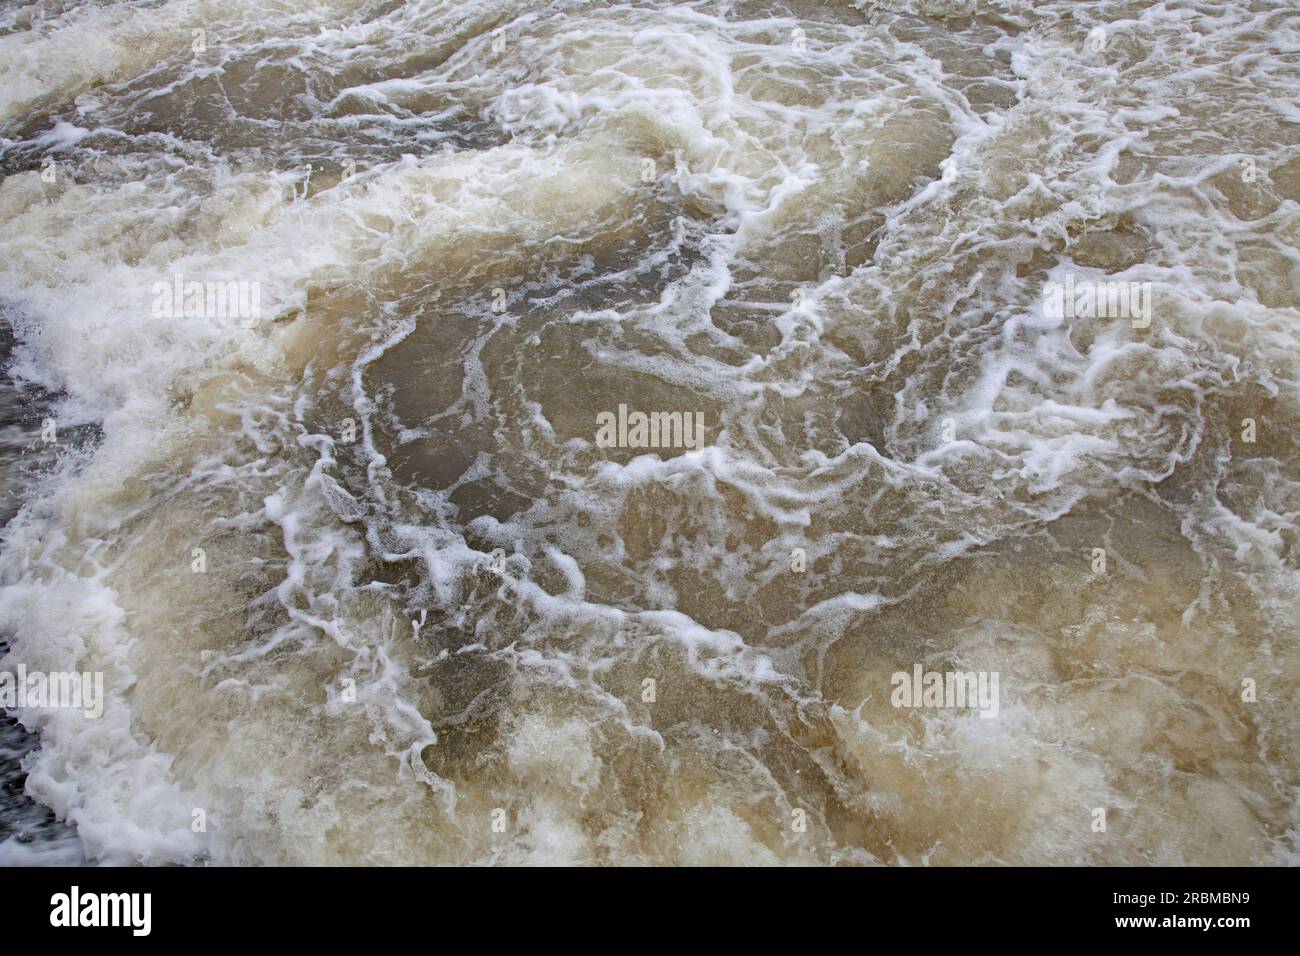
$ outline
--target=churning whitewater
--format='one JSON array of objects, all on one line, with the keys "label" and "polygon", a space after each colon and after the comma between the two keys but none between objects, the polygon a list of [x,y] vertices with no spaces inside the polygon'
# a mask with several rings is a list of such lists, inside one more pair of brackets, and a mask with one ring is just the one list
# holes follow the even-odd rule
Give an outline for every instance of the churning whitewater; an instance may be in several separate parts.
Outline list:
[{"label": "churning whitewater", "polygon": [[[1300,13],[1293,0],[701,0],[693,3],[484,0],[41,0],[3,4],[0,20],[0,298],[5,357],[0,631],[13,690],[1,749],[0,862],[291,864],[1272,864],[1297,862],[1300,659]],[[102,675],[100,714],[33,695],[33,675]]]}]

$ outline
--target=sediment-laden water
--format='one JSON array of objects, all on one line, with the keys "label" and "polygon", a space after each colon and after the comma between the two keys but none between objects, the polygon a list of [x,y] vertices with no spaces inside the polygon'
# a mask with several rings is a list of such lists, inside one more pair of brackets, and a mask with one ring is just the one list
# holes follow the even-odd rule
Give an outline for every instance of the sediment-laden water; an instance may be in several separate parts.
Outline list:
[{"label": "sediment-laden water", "polygon": [[[1296,862],[1300,574],[1300,13],[1293,0],[750,2],[64,2],[4,3],[0,29],[0,304],[9,328],[3,453],[11,511],[0,556],[0,626],[8,671],[102,673],[105,709],[15,707],[30,737],[4,745],[29,801],[5,802],[0,861],[191,863],[1279,864]],[[997,706],[899,705],[896,673],[995,675]]]}]

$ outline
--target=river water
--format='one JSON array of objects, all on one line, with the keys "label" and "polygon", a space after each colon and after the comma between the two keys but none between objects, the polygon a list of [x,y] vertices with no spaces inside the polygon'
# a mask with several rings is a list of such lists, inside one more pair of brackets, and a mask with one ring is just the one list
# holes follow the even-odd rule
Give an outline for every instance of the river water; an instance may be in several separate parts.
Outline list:
[{"label": "river water", "polygon": [[[1300,548],[1300,13],[1292,0],[587,3],[184,0],[81,2],[4,3],[0,26],[0,306],[8,323],[3,464],[12,508],[0,555],[0,620],[9,670],[103,673],[105,713],[18,707],[1,861],[118,863],[1269,864],[1296,862]],[[996,674],[997,710],[896,704],[895,673]],[[1053,305],[1054,288],[1131,290],[1134,315]],[[600,424],[639,413],[700,424],[659,442]]]}]

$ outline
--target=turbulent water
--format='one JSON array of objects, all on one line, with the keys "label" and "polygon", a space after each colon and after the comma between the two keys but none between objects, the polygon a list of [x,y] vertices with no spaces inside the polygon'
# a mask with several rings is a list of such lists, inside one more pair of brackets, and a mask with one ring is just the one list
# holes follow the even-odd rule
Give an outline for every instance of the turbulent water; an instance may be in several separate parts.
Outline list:
[{"label": "turbulent water", "polygon": [[[0,862],[767,864],[1272,864],[1297,862],[1300,575],[1300,11],[1293,0],[904,0],[627,3],[394,0],[39,0],[0,12],[0,309],[8,328],[2,452],[11,513],[0,556],[3,669],[104,674],[104,712],[18,706],[7,743]],[[959,706],[897,706],[891,674],[917,669],[997,675],[997,715]],[[1149,321],[1052,309],[1048,288],[1068,282],[1116,282],[1148,290]],[[648,448],[599,435],[618,410],[694,415],[701,439]],[[189,282],[240,284],[226,303],[186,294]]]}]

